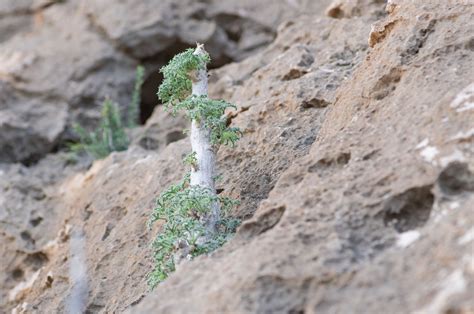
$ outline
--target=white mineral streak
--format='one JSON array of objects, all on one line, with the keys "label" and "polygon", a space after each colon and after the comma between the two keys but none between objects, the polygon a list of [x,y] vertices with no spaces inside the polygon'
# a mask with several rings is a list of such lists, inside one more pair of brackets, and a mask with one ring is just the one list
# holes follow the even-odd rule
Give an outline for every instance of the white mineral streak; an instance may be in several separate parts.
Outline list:
[{"label": "white mineral streak", "polygon": [[399,236],[396,243],[398,247],[405,248],[409,246],[413,243],[420,238],[420,232],[415,230],[410,230],[412,231],[409,231],[399,234]]},{"label": "white mineral streak", "polygon": [[71,291],[67,301],[67,312],[70,314],[75,314],[84,313],[86,309],[88,293],[88,288],[87,269],[85,251],[85,237],[82,231],[72,232],[70,240],[70,251],[69,274],[71,285]]},{"label": "white mineral streak", "polygon": [[431,163],[437,155],[438,155],[439,151],[436,147],[432,146],[428,146],[424,148],[420,153],[424,160]]},{"label": "white mineral streak", "polygon": [[450,107],[456,110],[456,112],[462,112],[474,109],[474,83],[471,83],[471,84],[464,88],[455,98],[450,105]]}]

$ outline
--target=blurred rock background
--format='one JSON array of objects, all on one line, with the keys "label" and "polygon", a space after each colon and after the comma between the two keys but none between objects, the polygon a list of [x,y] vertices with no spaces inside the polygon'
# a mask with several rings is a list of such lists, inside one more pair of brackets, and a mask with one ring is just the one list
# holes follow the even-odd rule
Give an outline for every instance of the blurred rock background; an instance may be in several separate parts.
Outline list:
[{"label": "blurred rock background", "polygon": [[[124,1],[101,0],[71,1],[3,0],[0,4],[0,304],[0,312],[64,312],[72,284],[68,274],[70,233],[78,228],[85,232],[89,291],[86,307],[89,313],[129,312],[146,313],[471,313],[474,308],[474,169],[473,4],[468,1],[349,0],[321,1]],[[234,239],[210,256],[203,256],[187,263],[154,291],[148,291],[145,278],[152,268],[150,243],[160,227],[145,228],[157,195],[185,171],[179,159],[191,150],[182,131],[187,125],[184,119],[165,114],[155,95],[161,78],[157,70],[178,52],[197,43],[203,41],[213,58],[210,82],[211,96],[233,101],[239,108],[229,121],[245,133],[236,149],[219,149],[220,190],[242,201],[234,214],[244,220]],[[126,152],[114,153],[104,160],[71,162],[64,151],[67,140],[75,139],[70,127],[77,121],[90,129],[97,124],[103,99],[107,96],[116,101],[125,113],[132,94],[135,68],[142,63],[147,70],[140,108],[142,126],[132,132],[132,145]]]}]

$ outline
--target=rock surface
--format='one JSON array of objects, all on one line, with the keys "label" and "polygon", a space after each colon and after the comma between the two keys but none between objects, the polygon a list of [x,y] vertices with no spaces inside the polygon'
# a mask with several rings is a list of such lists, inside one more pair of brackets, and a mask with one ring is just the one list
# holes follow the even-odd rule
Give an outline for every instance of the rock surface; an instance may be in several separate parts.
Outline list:
[{"label": "rock surface", "polygon": [[[139,62],[145,64],[153,82],[148,83],[144,92],[144,111],[151,111],[156,104],[157,69],[177,52],[198,42],[206,43],[215,59],[214,66],[221,65],[233,60],[239,60],[269,44],[274,39],[276,27],[285,19],[304,13],[323,11],[325,1],[315,4],[310,1],[295,2],[253,1],[213,1],[207,2],[185,1],[145,1],[137,5],[135,1],[99,1],[5,0],[0,5],[0,79],[1,102],[0,111],[0,162],[22,162],[26,164],[34,163],[61,143],[72,138],[71,123],[79,122],[89,128],[96,124],[99,117],[98,109],[105,97],[109,97],[120,104],[126,113],[133,85],[134,69]],[[11,146],[11,142],[25,143],[23,151]],[[264,8],[272,8],[264,14],[257,13]],[[149,118],[148,112],[143,119]]]},{"label": "rock surface", "polygon": [[[123,104],[129,101],[133,79],[133,72],[136,62],[117,51],[96,33],[90,30],[89,22],[84,18],[78,5],[66,3],[49,6],[39,11],[34,11],[35,23],[31,29],[16,34],[1,45],[0,52],[0,83],[2,102],[0,109],[1,118],[0,125],[0,162],[13,162],[18,161],[29,164],[38,160],[53,149],[62,136],[70,136],[68,129],[73,121],[89,125],[98,119],[99,113],[97,109],[101,100],[108,96]],[[23,150],[16,150],[11,144],[24,141]],[[64,24],[64,16],[68,16],[67,28]]]},{"label": "rock surface", "polygon": [[[472,128],[472,36],[466,27],[473,16],[469,6],[432,3],[420,8],[408,1],[400,1],[390,7],[391,14],[379,22],[378,27],[383,30],[357,69],[332,97],[325,98],[330,108],[308,154],[292,161],[291,167],[282,173],[265,201],[261,202],[253,218],[243,223],[234,241],[216,255],[183,266],[177,273],[143,300],[132,312],[145,314],[151,310],[167,313],[216,312],[400,313],[405,312],[436,313],[469,313],[474,307],[471,293],[474,283],[472,228],[474,196],[472,188],[474,159]],[[248,95],[259,101],[253,92],[268,83],[275,93],[289,97],[294,89],[275,82],[275,78],[289,77],[300,81],[324,68],[320,63],[311,70],[295,66],[291,57],[299,55],[294,41],[286,41],[291,52],[278,58],[267,66],[272,76],[259,75],[265,68],[257,71],[232,93],[239,100]],[[372,39],[374,35],[356,23],[366,25],[363,19],[355,18],[338,22]],[[337,32],[340,41],[357,40],[356,34]],[[279,115],[278,101],[270,101],[272,111]],[[324,52],[318,51],[316,60],[324,62]],[[291,99],[284,102],[287,112],[293,103]],[[298,43],[305,42],[300,30]],[[239,116],[243,123],[253,119]],[[307,29],[308,22],[302,22],[301,29]],[[250,106],[249,115],[257,116]],[[267,133],[265,140],[275,139]],[[305,110],[321,110],[316,106]],[[344,51],[351,51],[349,44]]]},{"label": "rock surface", "polygon": [[[210,81],[212,97],[221,97],[237,104],[239,109],[228,118],[243,130],[244,136],[235,149],[221,148],[218,154],[219,172],[223,178],[218,187],[224,194],[240,198],[241,204],[233,214],[245,220],[234,238],[215,253],[181,264],[177,271],[150,293],[145,280],[152,267],[149,244],[160,229],[159,223],[147,231],[146,224],[156,197],[167,185],[180,179],[184,170],[180,158],[190,152],[189,142],[179,132],[187,123],[180,117],[175,124],[159,109],[135,135],[134,144],[127,152],[114,153],[82,173],[76,173],[88,165],[70,166],[60,155],[51,155],[30,167],[4,163],[0,168],[0,242],[7,244],[0,251],[9,260],[1,265],[0,306],[20,312],[62,312],[71,307],[70,236],[83,231],[87,271],[87,299],[83,305],[88,312],[179,313],[285,313],[292,312],[325,313],[470,313],[474,308],[471,292],[474,288],[474,186],[473,37],[468,26],[474,18],[473,7],[467,3],[424,2],[422,6],[407,0],[389,1],[386,10],[384,2],[347,0],[334,2],[326,11],[328,16],[317,15],[292,18],[280,26],[275,41],[261,52],[213,71]],[[133,68],[135,57],[127,54],[136,22],[119,27],[113,15],[94,8],[96,25],[100,25],[114,44],[103,49]],[[143,16],[143,24],[158,25],[163,15]],[[335,6],[346,12],[342,16],[329,13]],[[132,4],[126,1],[117,10],[126,10]],[[83,80],[93,80],[94,72],[85,74]],[[218,1],[209,7],[221,13]],[[25,94],[37,102],[35,94]],[[259,24],[270,23],[259,17]]]}]

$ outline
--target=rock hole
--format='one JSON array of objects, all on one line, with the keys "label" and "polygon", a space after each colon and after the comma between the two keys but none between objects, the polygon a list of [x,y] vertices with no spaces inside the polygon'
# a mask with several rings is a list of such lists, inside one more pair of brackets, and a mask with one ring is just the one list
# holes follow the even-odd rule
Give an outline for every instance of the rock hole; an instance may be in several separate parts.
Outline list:
[{"label": "rock hole", "polygon": [[336,164],[341,165],[346,165],[349,161],[351,157],[351,154],[349,153],[341,153],[336,159]]},{"label": "rock hole", "polygon": [[158,87],[164,78],[160,72],[161,67],[168,63],[171,58],[178,53],[192,46],[179,42],[177,42],[164,51],[162,51],[155,55],[140,60],[145,69],[146,76],[143,84],[141,90],[140,117],[140,123],[143,125],[152,114],[155,107],[161,103],[157,96]]},{"label": "rock hole", "polygon": [[467,163],[456,162],[451,163],[442,171],[437,180],[440,190],[444,193],[448,195],[456,195],[460,194],[464,192],[474,192],[474,175],[469,169]]},{"label": "rock hole", "polygon": [[243,301],[245,313],[303,313],[304,311],[305,298],[310,284],[310,280],[300,281],[288,279],[282,277],[278,275],[261,275],[246,286],[247,296]]},{"label": "rock hole", "polygon": [[237,42],[241,39],[242,35],[242,18],[238,16],[230,14],[219,14],[216,18],[216,22],[221,26],[222,26],[226,34],[229,39],[235,42]]},{"label": "rock hole", "polygon": [[307,100],[305,100],[301,103],[301,107],[304,109],[315,108],[323,108],[327,107],[330,103],[324,99],[315,97]]},{"label": "rock hole", "polygon": [[333,7],[328,10],[326,14],[328,14],[326,15],[332,18],[339,19],[340,19],[344,17],[344,13],[342,9],[338,6],[337,7]]},{"label": "rock hole", "polygon": [[34,218],[30,219],[30,224],[34,227],[38,226],[43,220],[43,218],[41,217],[36,217],[38,218]]},{"label": "rock hole", "polygon": [[49,260],[48,256],[45,253],[41,252],[35,252],[37,253],[30,254],[25,258],[24,263],[29,266],[33,268],[35,271],[39,269],[45,265]]},{"label": "rock hole", "polygon": [[84,221],[90,220],[89,219],[92,214],[93,214],[93,210],[90,209],[90,208],[92,204],[90,201],[89,203],[87,203],[81,212],[81,216],[83,220]]},{"label": "rock hole", "polygon": [[130,304],[130,306],[134,306],[140,303],[146,295],[144,294],[141,295],[134,301]]},{"label": "rock hole", "polygon": [[92,303],[88,305],[85,311],[86,314],[98,313],[101,312],[102,309],[105,308],[105,305]]},{"label": "rock hole", "polygon": [[468,39],[464,45],[464,48],[471,51],[474,51],[474,37],[473,37],[469,39]]},{"label": "rock hole", "polygon": [[110,224],[107,224],[106,228],[102,237],[101,240],[102,241],[106,240],[110,234],[114,227],[114,226],[109,223]]},{"label": "rock hole", "polygon": [[[255,52],[259,49],[271,43],[275,37],[275,32],[270,28],[251,19],[245,18],[239,15],[228,13],[222,13],[215,16],[216,24],[222,29],[225,36],[238,47],[242,50],[243,54],[240,56],[235,56],[232,50],[227,47],[221,47],[220,56],[216,61],[218,65],[215,66],[221,66],[235,59],[237,61],[241,60],[250,54]],[[248,36],[249,29],[254,34],[258,34],[258,36]]]},{"label": "rock hole", "polygon": [[15,280],[15,281],[19,281],[23,279],[24,277],[24,272],[23,270],[19,268],[15,268],[11,273],[11,278]]},{"label": "rock hole", "polygon": [[24,231],[20,233],[20,238],[26,242],[28,247],[34,247],[35,243],[35,241],[31,236],[31,235],[28,231]]},{"label": "rock hole", "polygon": [[277,225],[280,221],[283,215],[286,210],[286,206],[282,205],[270,208],[262,212],[255,216],[250,220],[245,221],[239,228],[238,231],[239,236],[243,239],[249,239],[261,234],[271,229]]},{"label": "rock hole", "polygon": [[158,149],[159,145],[159,141],[155,138],[146,134],[140,139],[138,144],[143,148],[147,150],[154,150]]},{"label": "rock hole", "polygon": [[372,97],[377,100],[381,100],[393,93],[397,87],[397,86],[401,80],[403,73],[402,69],[396,68],[392,68],[388,74],[384,75],[378,80],[373,89],[371,93]]},{"label": "rock hole", "polygon": [[421,227],[428,221],[433,206],[434,196],[431,190],[433,185],[427,185],[425,186],[412,188],[390,198],[384,205],[384,225],[393,227],[396,231],[401,233]]},{"label": "rock hole", "polygon": [[335,157],[325,158],[323,158],[316,162],[317,163],[310,166],[309,165],[308,172],[313,173],[318,172],[318,170],[323,170],[334,166],[337,167],[342,167],[349,163],[349,162],[351,158],[351,153],[349,152],[342,152]]},{"label": "rock hole", "polygon": [[144,125],[147,120],[152,114],[155,107],[159,104],[159,100],[156,94],[157,94],[158,87],[161,82],[163,78],[162,74],[159,71],[159,69],[154,69],[146,78],[142,86],[141,92],[140,115],[140,123]]},{"label": "rock hole", "polygon": [[182,132],[184,131],[172,131],[166,134],[166,144],[171,144],[169,143],[175,142],[184,138],[186,138],[186,135]]},{"label": "rock hole", "polygon": [[308,71],[304,69],[296,68],[291,68],[286,74],[282,76],[282,80],[285,81],[293,80],[301,77],[307,73],[308,73]]},{"label": "rock hole", "polygon": [[116,206],[111,209],[109,214],[107,215],[107,219],[114,222],[119,221],[128,213],[127,208],[122,206]]},{"label": "rock hole", "polygon": [[419,30],[409,37],[406,43],[406,48],[401,54],[401,60],[402,64],[408,64],[415,55],[417,55],[427,40],[430,34],[434,32],[437,21],[435,18],[428,23],[427,27]]},{"label": "rock hole", "polygon": [[376,149],[364,155],[362,158],[363,161],[366,161],[372,158],[378,154],[380,150],[378,149]]},{"label": "rock hole", "polygon": [[50,288],[52,285],[54,281],[54,279],[49,273],[46,278],[46,287]]}]

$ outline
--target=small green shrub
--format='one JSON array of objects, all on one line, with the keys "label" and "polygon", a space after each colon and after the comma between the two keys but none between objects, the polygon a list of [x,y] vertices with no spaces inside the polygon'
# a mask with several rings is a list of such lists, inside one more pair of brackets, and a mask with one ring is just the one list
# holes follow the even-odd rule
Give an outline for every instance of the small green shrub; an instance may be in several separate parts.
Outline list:
[{"label": "small green shrub", "polygon": [[158,96],[163,102],[166,109],[171,111],[174,115],[180,111],[184,110],[188,119],[191,120],[204,121],[204,127],[211,129],[211,142],[216,145],[219,144],[234,146],[241,134],[238,128],[232,127],[227,127],[227,121],[224,115],[226,109],[231,108],[236,109],[235,105],[229,103],[223,100],[217,100],[211,99],[206,96],[199,96],[191,95],[192,83],[189,73],[198,69],[210,62],[210,58],[208,54],[204,55],[193,55],[194,49],[189,49],[178,54],[164,67],[160,70],[163,74],[163,81],[158,90]]},{"label": "small green shrub", "polygon": [[209,54],[201,55],[193,55],[194,49],[190,48],[183,52],[176,55],[169,63],[160,70],[163,75],[163,81],[158,90],[158,96],[163,102],[166,109],[171,111],[174,115],[178,112],[183,110],[186,112],[186,116],[190,121],[195,120],[204,122],[204,126],[211,130],[211,142],[216,145],[221,144],[234,146],[236,141],[240,138],[240,132],[238,128],[233,128],[227,127],[227,120],[224,116],[224,113],[227,108],[236,108],[235,106],[223,100],[210,99],[206,96],[197,96],[191,95],[192,81],[188,75],[211,61]]},{"label": "small green shrub", "polygon": [[184,164],[190,166],[192,168],[196,168],[197,166],[197,161],[196,152],[193,152],[189,154],[183,159]]},{"label": "small green shrub", "polygon": [[158,97],[164,102],[166,109],[177,104],[186,99],[190,95],[192,87],[192,83],[189,77],[190,72],[197,69],[211,61],[209,55],[202,56],[193,54],[194,49],[190,48],[185,51],[174,56],[168,65],[164,66],[160,71],[163,75],[164,79],[158,90]]},{"label": "small green shrub", "polygon": [[95,131],[88,133],[83,127],[78,124],[73,126],[74,130],[78,135],[80,139],[79,143],[71,144],[70,148],[72,152],[77,153],[86,152],[94,158],[104,158],[112,152],[115,151],[122,151],[128,148],[129,139],[128,138],[121,120],[119,109],[111,100],[106,99],[102,105],[101,120],[99,127]]},{"label": "small green shrub", "polygon": [[[149,278],[149,285],[153,287],[167,278],[168,274],[175,271],[175,258],[191,258],[203,254],[210,253],[222,245],[235,231],[240,221],[228,215],[230,209],[239,202],[235,200],[224,196],[215,196],[208,190],[199,186],[190,186],[190,176],[188,173],[181,182],[171,186],[159,196],[150,223],[160,220],[164,222],[163,229],[153,243],[155,267]],[[218,223],[216,232],[204,242],[198,240],[206,236],[206,227],[200,218],[207,213],[214,202],[220,203],[223,214]],[[177,253],[185,256],[177,257]]]},{"label": "small green shrub", "polygon": [[240,134],[240,130],[237,128],[227,126],[227,120],[224,115],[226,108],[231,108],[236,109],[236,106],[223,100],[217,100],[211,99],[205,96],[195,96],[193,95],[173,106],[173,114],[184,109],[189,120],[204,121],[203,125],[211,130],[211,143],[215,145],[221,144],[226,145],[235,146],[235,143],[239,140]]},{"label": "small green shrub", "polygon": [[[125,130],[125,126],[123,122],[117,105],[113,103],[110,99],[106,99],[102,104],[101,119],[100,123],[97,129],[92,132],[87,132],[80,124],[75,124],[73,127],[74,132],[79,136],[79,142],[68,145],[70,150],[75,155],[85,152],[95,159],[104,158],[114,151],[123,151],[127,149],[129,144],[129,139]],[[127,126],[130,128],[137,127],[139,119],[139,110],[141,89],[144,79],[144,68],[138,65],[136,72],[135,83],[131,101],[128,107]]]}]

